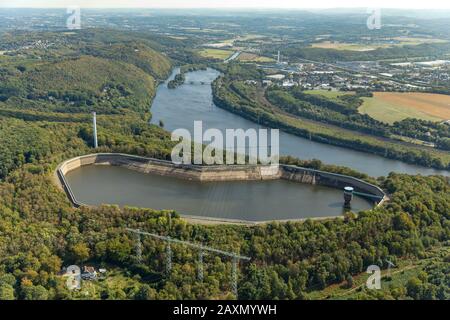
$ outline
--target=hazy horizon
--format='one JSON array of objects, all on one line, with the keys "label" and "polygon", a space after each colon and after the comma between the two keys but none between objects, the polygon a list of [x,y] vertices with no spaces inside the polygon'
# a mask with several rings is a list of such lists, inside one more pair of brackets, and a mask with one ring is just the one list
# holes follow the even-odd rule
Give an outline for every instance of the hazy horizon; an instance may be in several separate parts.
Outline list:
[{"label": "hazy horizon", "polygon": [[166,9],[324,9],[361,8],[372,7],[392,9],[450,9],[450,2],[441,0],[416,1],[400,0],[381,0],[377,1],[363,0],[358,1],[352,0],[316,0],[310,4],[296,0],[280,0],[275,2],[272,0],[229,0],[225,2],[218,0],[145,0],[83,0],[7,0],[0,3],[0,8],[59,8],[71,6],[79,6],[85,8],[143,8]]}]

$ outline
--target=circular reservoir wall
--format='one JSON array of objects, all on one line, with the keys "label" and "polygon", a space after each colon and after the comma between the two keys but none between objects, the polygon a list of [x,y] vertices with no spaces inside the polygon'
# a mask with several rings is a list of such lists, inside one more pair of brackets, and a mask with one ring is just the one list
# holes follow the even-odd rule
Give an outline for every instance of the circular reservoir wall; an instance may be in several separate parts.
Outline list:
[{"label": "circular reservoir wall", "polygon": [[[384,193],[378,188],[355,178],[290,166],[271,167],[259,166],[196,166],[174,165],[170,162],[121,154],[97,154],[72,159],[65,162],[59,166],[57,172],[61,183],[74,205],[91,205],[112,204],[161,209],[175,210],[180,214],[200,219],[239,222],[260,222],[278,220],[296,220],[308,218],[321,218],[341,216],[344,211],[343,186],[350,185],[361,191],[384,197]],[[352,211],[356,212],[374,207],[374,202],[366,198],[355,196],[352,202]]]}]

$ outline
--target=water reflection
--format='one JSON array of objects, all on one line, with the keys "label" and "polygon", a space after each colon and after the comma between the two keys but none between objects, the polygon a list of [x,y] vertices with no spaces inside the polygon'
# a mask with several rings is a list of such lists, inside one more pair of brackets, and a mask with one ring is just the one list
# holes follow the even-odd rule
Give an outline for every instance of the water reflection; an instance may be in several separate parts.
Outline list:
[{"label": "water reflection", "polygon": [[[254,181],[212,182],[203,183],[149,174],[144,174],[121,167],[99,166],[94,165],[79,168],[68,173],[66,177],[77,199],[84,203],[93,205],[110,204],[126,205],[159,209],[173,209],[182,214],[215,218],[257,221],[295,219],[336,216],[343,215],[343,192],[336,189],[309,185],[283,180]],[[355,197],[352,203],[352,211],[357,211],[370,209],[372,204],[361,198]]]}]

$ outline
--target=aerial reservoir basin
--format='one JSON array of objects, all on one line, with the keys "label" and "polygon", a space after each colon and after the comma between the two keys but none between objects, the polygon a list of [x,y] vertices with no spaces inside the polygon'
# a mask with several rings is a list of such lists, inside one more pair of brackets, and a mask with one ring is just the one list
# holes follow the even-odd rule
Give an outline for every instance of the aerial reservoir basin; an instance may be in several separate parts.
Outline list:
[{"label": "aerial reservoir basin", "polygon": [[[134,171],[120,166],[86,165],[67,172],[66,179],[77,200],[87,205],[116,204],[122,206],[130,206],[174,210],[183,215],[209,219],[256,222],[342,216],[344,209],[343,189],[320,185],[300,183],[283,179],[267,180],[221,181],[192,181],[171,176]],[[193,132],[194,121],[203,120],[203,129],[214,128],[221,130],[239,128],[245,129],[252,128],[258,129],[262,127],[237,115],[216,107],[212,101],[211,82],[219,76],[219,72],[211,69],[186,73],[186,83],[174,89],[168,89],[166,83],[159,86],[151,111],[153,116],[151,122],[158,125],[161,120],[166,130],[171,131],[181,128],[187,129]],[[311,141],[280,131],[280,153],[306,159],[319,159],[326,163],[347,166],[374,176],[386,175],[392,171],[413,174],[441,174],[448,175],[448,171],[441,171],[408,164],[374,155]],[[375,203],[365,198],[355,196],[351,204],[351,210],[355,212],[371,209]],[[180,71],[176,68],[169,79]]]},{"label": "aerial reservoir basin", "polygon": [[[222,220],[235,220],[255,222],[278,220],[293,220],[309,218],[319,218],[342,215],[344,202],[342,190],[321,186],[300,183],[284,180],[233,181],[221,181],[207,182],[191,181],[169,176],[162,176],[150,173],[143,173],[116,166],[88,165],[76,169],[67,173],[66,178],[76,198],[83,203],[90,205],[113,204],[159,209],[165,209],[176,210],[179,214]],[[355,197],[352,201],[352,211],[356,212],[373,208],[373,203],[360,197]]]}]

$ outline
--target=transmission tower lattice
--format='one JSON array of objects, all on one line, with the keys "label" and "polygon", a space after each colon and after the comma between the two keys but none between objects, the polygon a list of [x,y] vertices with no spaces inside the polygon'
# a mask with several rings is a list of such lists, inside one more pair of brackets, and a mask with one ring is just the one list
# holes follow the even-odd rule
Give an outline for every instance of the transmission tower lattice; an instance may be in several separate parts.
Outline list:
[{"label": "transmission tower lattice", "polygon": [[235,257],[233,257],[232,264],[232,277],[231,281],[232,285],[232,291],[236,297],[238,296],[237,285],[238,276],[237,273],[238,263],[238,259]]},{"label": "transmission tower lattice", "polygon": [[203,265],[203,250],[200,249],[198,253],[198,280],[202,282],[204,278]]},{"label": "transmission tower lattice", "polygon": [[141,238],[141,234],[139,233],[135,233],[135,239],[136,243],[135,244],[136,260],[138,264],[142,263],[142,249]]},{"label": "transmission tower lattice", "polygon": [[[172,253],[170,241],[167,241],[166,248],[166,276],[169,276],[171,272],[172,268]],[[167,238],[170,239],[170,237]]]},{"label": "transmission tower lattice", "polygon": [[137,229],[126,228],[126,230],[135,234],[152,237],[162,241],[166,241],[166,271],[168,276],[172,268],[172,255],[171,244],[178,244],[188,246],[199,250],[198,263],[198,277],[201,282],[204,276],[203,271],[203,257],[205,252],[209,252],[221,255],[232,258],[232,263],[231,286],[232,291],[236,298],[238,297],[237,283],[238,277],[238,265],[240,260],[249,261],[251,257],[244,256],[231,252],[229,252],[198,244],[173,238],[152,233],[144,232]]}]

